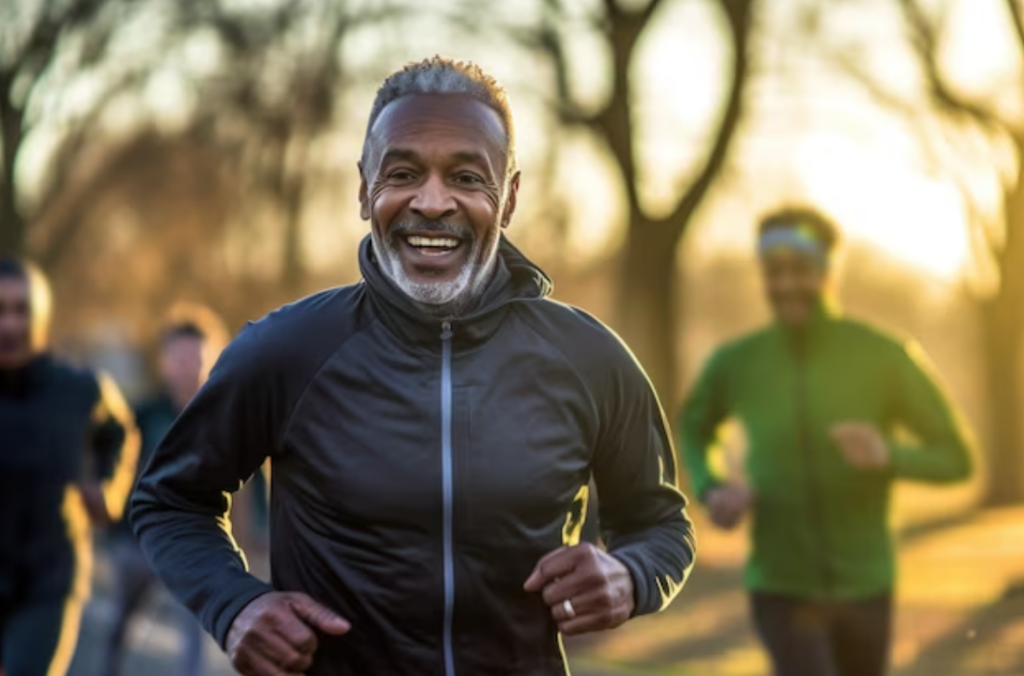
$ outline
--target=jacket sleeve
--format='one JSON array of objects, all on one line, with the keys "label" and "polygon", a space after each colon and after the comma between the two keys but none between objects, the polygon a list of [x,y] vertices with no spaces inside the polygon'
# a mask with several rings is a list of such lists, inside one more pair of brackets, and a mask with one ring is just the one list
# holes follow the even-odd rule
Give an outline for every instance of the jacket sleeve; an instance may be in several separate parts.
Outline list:
[{"label": "jacket sleeve", "polygon": [[155,571],[175,597],[196,615],[202,625],[224,647],[232,621],[247,604],[273,588],[248,573],[246,561],[233,537],[229,517],[232,496],[278,446],[292,405],[284,379],[288,369],[275,366],[274,348],[259,339],[259,323],[244,330],[222,355],[208,381],[184,411],[155,450],[141,476],[131,503],[131,520],[136,535]]},{"label": "jacket sleeve", "polygon": [[694,563],[695,545],[693,526],[685,511],[686,499],[676,486],[676,469],[673,448],[662,410],[652,386],[636,361],[623,349],[624,355],[611,370],[610,381],[598,395],[597,402],[602,421],[595,452],[593,470],[598,497],[601,526],[607,538],[609,551],[629,569],[634,583],[636,616],[656,612],[666,607],[682,587]]},{"label": "jacket sleeve", "polygon": [[709,463],[709,455],[717,442],[719,427],[729,415],[726,393],[725,367],[726,353],[719,349],[707,362],[678,417],[677,429],[685,467],[696,499],[703,501],[707,492],[719,483]]},{"label": "jacket sleeve", "polygon": [[939,385],[931,367],[923,353],[915,344],[898,352],[892,385],[894,397],[894,422],[909,429],[917,440],[912,444],[893,443],[892,450],[893,471],[896,477],[936,483],[954,482],[967,478],[972,471],[971,436],[965,424]]},{"label": "jacket sleeve", "polygon": [[92,415],[93,423],[91,439],[91,448],[95,456],[95,465],[108,515],[116,522],[122,517],[136,474],[140,440],[131,410],[111,377],[101,373],[97,378],[97,396]]}]

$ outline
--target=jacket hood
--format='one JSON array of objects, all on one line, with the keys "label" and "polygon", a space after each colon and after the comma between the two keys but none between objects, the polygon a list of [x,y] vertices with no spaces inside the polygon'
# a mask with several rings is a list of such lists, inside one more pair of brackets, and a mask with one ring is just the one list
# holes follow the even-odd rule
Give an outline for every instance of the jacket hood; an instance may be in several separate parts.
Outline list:
[{"label": "jacket hood", "polygon": [[450,322],[456,345],[464,346],[485,341],[497,329],[511,305],[515,303],[541,300],[550,296],[553,290],[552,280],[537,265],[533,263],[503,235],[499,242],[495,272],[481,295],[468,310],[459,316],[443,319],[426,312],[394,284],[381,270],[373,249],[371,236],[367,235],[359,246],[359,264],[369,296],[379,319],[399,338],[415,344],[439,345],[443,321]]}]

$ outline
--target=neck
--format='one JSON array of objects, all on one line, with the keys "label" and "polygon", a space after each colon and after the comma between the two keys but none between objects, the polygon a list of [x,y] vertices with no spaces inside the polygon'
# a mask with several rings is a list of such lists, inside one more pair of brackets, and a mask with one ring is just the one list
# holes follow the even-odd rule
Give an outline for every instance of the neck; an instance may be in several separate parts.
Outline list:
[{"label": "neck", "polygon": [[180,388],[168,387],[167,392],[171,401],[178,410],[182,410],[196,394],[198,388],[190,387],[182,387]]}]

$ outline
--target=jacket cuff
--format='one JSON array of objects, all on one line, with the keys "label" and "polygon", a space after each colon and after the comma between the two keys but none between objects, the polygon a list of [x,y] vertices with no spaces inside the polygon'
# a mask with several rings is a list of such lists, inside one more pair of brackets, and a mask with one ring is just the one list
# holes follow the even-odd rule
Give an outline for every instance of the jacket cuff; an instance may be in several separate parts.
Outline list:
[{"label": "jacket cuff", "polygon": [[610,554],[626,567],[629,572],[633,582],[634,608],[631,618],[658,612],[662,609],[660,594],[652,594],[651,586],[652,582],[638,558],[627,549],[617,551],[610,552]]},{"label": "jacket cuff", "polygon": [[216,599],[212,600],[210,605],[215,609],[212,614],[212,626],[207,627],[220,647],[225,650],[229,632],[234,621],[244,608],[257,598],[275,590],[272,586],[247,573],[223,589]]}]

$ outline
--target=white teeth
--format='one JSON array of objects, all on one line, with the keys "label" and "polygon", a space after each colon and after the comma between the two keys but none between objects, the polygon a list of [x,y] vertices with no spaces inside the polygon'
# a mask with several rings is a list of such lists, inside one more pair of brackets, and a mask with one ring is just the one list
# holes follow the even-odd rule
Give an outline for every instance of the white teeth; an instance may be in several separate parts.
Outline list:
[{"label": "white teeth", "polygon": [[418,247],[447,248],[456,248],[459,244],[459,240],[451,238],[438,237],[408,236],[407,241],[411,246]]}]

